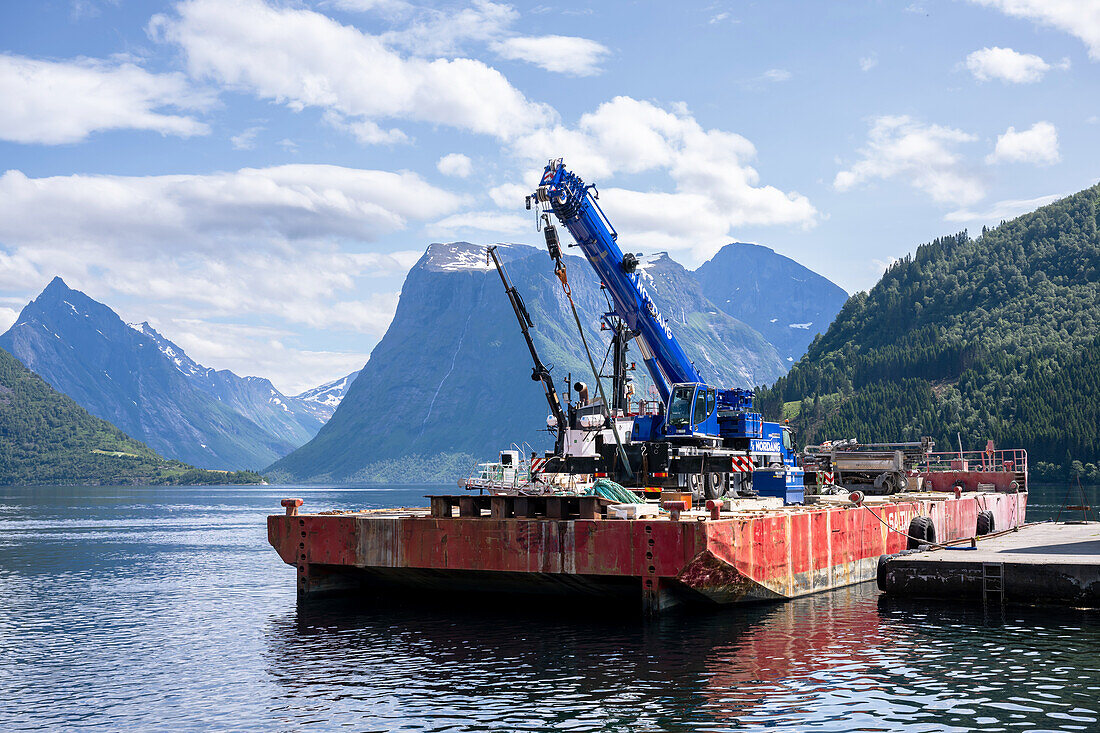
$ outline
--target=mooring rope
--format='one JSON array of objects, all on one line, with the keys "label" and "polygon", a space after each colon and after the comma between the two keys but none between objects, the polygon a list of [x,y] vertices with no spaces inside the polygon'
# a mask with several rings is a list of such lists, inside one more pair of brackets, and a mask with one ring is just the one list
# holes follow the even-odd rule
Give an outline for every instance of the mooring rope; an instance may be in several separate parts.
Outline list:
[{"label": "mooring rope", "polygon": [[893,527],[868,506],[864,505],[859,505],[865,509],[889,530],[925,545],[936,547],[942,549],[949,549],[949,546],[929,541],[923,538],[919,538],[909,534],[907,531],[902,531]]}]

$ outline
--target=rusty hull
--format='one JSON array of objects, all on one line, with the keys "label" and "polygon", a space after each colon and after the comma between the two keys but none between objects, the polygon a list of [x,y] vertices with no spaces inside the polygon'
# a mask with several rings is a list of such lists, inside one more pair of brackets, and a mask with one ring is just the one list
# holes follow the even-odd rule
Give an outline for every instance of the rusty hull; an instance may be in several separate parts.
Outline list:
[{"label": "rusty hull", "polygon": [[392,589],[540,594],[578,594],[611,598],[641,598],[646,611],[657,611],[678,603],[726,604],[785,599],[875,579],[878,557],[906,549],[905,533],[913,516],[932,516],[939,542],[972,537],[979,510],[992,510],[999,530],[1024,523],[1026,493],[981,493],[954,498],[883,503],[871,507],[841,506],[795,507],[727,515],[717,520],[685,514],[678,522],[663,518],[629,520],[465,517],[435,518],[416,511],[278,515],[268,516],[268,539],[285,562],[296,567],[298,593],[305,596],[350,589],[391,593]]}]

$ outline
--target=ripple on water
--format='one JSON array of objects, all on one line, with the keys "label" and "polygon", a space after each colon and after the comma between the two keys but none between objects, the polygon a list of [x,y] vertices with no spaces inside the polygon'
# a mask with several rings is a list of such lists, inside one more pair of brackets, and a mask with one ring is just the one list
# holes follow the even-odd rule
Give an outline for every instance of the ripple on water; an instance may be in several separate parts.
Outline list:
[{"label": "ripple on water", "polygon": [[[676,615],[645,624],[626,612],[577,604],[524,612],[454,607],[443,597],[436,608],[394,608],[348,601],[297,604],[292,573],[267,546],[264,519],[283,492],[267,489],[113,489],[45,494],[40,490],[0,494],[0,718],[4,729],[297,730],[344,727],[367,731],[549,730],[586,731],[843,731],[1100,730],[1100,635],[1095,614],[1011,609],[1003,615],[948,605],[886,603],[869,584],[773,606],[744,607],[716,615]],[[401,491],[309,491],[314,508],[410,505],[425,489]]]}]

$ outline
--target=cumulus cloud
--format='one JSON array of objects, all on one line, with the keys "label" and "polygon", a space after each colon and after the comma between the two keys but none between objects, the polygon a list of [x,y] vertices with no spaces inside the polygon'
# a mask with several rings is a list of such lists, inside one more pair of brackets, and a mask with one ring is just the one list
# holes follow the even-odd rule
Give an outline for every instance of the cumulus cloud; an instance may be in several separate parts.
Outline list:
[{"label": "cumulus cloud", "polygon": [[353,250],[384,234],[402,229],[412,220],[434,220],[455,210],[461,202],[457,196],[428,184],[415,175],[317,165],[288,165],[205,175],[135,176],[74,176],[31,179],[16,170],[0,175],[0,239],[6,247],[0,254],[5,286],[22,288],[60,274],[104,291],[131,295],[202,317],[235,317],[250,313],[319,328],[335,327],[381,336],[395,301],[357,297],[359,279],[384,274],[398,276],[409,268],[410,257]]},{"label": "cumulus cloud", "polygon": [[976,140],[974,136],[953,128],[919,122],[907,116],[882,116],[873,120],[866,145],[860,150],[862,158],[850,167],[836,173],[833,185],[838,191],[847,191],[872,180],[902,178],[940,203],[970,204],[984,198],[984,186],[978,177],[967,170],[961,157],[954,149],[956,145]]},{"label": "cumulus cloud", "polygon": [[1051,203],[1063,197],[1065,194],[1054,194],[1028,199],[1006,200],[996,202],[984,211],[977,211],[969,209],[962,209],[950,212],[944,216],[945,221],[957,223],[996,223],[1003,220],[1009,220]]},{"label": "cumulus cloud", "polygon": [[0,54],[0,131],[0,139],[21,143],[58,144],[78,142],[98,131],[121,129],[144,130],[185,137],[208,134],[208,126],[191,116],[167,113],[165,109],[184,110],[207,109],[214,102],[211,95],[191,87],[182,74],[152,74],[131,63],[84,59],[65,61],[45,61],[9,54]]},{"label": "cumulus cloud", "polygon": [[1048,165],[1058,162],[1060,158],[1057,130],[1050,122],[1042,121],[1036,123],[1029,129],[1018,132],[1011,125],[997,140],[994,152],[985,158],[987,163],[1012,162],[1022,162],[1040,165]]},{"label": "cumulus cloud", "polygon": [[452,153],[443,156],[438,160],[436,166],[440,173],[450,176],[465,178],[469,176],[472,172],[472,161],[468,156],[457,153]]},{"label": "cumulus cloud", "polygon": [[472,211],[456,214],[442,219],[427,226],[426,230],[429,235],[435,237],[449,237],[465,231],[489,232],[514,235],[534,231],[534,224],[532,219],[523,216],[490,211]]},{"label": "cumulus cloud", "polygon": [[293,395],[345,375],[362,367],[368,358],[368,354],[326,351],[296,348],[295,334],[285,329],[253,324],[219,322],[215,323],[191,318],[147,319],[158,331],[184,349],[193,359],[205,365],[215,365],[220,369],[229,369],[242,376],[262,376],[268,378],[285,394]]},{"label": "cumulus cloud", "polygon": [[261,126],[253,126],[230,138],[230,141],[234,149],[241,150],[250,150],[255,148],[255,142],[258,135],[264,128]]},{"label": "cumulus cloud", "polygon": [[516,36],[492,44],[493,50],[504,58],[529,62],[548,71],[576,76],[591,76],[602,72],[598,65],[610,52],[606,47],[595,41],[586,38],[555,35],[544,36]]},{"label": "cumulus cloud", "polygon": [[[814,225],[819,214],[805,196],[760,183],[760,175],[750,164],[757,154],[754,145],[743,136],[720,130],[703,128],[682,104],[668,111],[650,102],[619,96],[582,116],[575,127],[556,126],[535,131],[516,147],[516,155],[534,166],[552,156],[564,156],[567,165],[591,182],[621,174],[665,171],[673,182],[674,192],[641,192],[618,188],[607,191],[600,201],[622,231],[630,231],[632,240],[652,242],[654,247],[706,253],[727,242],[735,228],[756,225]],[[501,201],[519,192],[518,187],[499,190]],[[532,187],[537,178],[533,167],[528,174]]]},{"label": "cumulus cloud", "polygon": [[470,6],[451,11],[432,8],[421,8],[417,18],[403,28],[382,34],[381,39],[389,46],[402,48],[413,54],[421,56],[454,56],[462,53],[465,44],[469,42],[486,42],[499,38],[509,32],[508,28],[519,18],[519,13],[511,6],[486,0],[475,0]]},{"label": "cumulus cloud", "polygon": [[867,72],[874,68],[878,63],[878,55],[873,53],[868,56],[860,57],[859,64],[861,71]]},{"label": "cumulus cloud", "polygon": [[1009,83],[1031,83],[1039,81],[1051,66],[1038,55],[1020,53],[1010,48],[986,47],[973,52],[967,56],[966,65],[975,78],[982,82],[997,79]]},{"label": "cumulus cloud", "polygon": [[971,2],[996,9],[1010,16],[1027,19],[1042,25],[1053,27],[1077,37],[1086,44],[1091,59],[1100,61],[1100,4],[1093,0],[971,0]]},{"label": "cumulus cloud", "polygon": [[12,308],[0,306],[0,331],[6,331],[14,324],[17,319],[19,314],[19,310]]},{"label": "cumulus cloud", "polygon": [[[259,0],[224,3],[213,0],[187,0],[178,4],[174,15],[156,15],[149,23],[151,36],[180,45],[191,75],[212,79],[224,85],[288,105],[292,109],[321,108],[350,123],[369,122],[366,138],[378,135],[377,120],[402,119],[442,125],[511,140],[554,114],[548,107],[531,102],[498,71],[477,60],[463,58],[430,60],[399,55],[380,39],[314,11],[292,7],[273,7]],[[392,142],[393,132],[383,133]]]}]

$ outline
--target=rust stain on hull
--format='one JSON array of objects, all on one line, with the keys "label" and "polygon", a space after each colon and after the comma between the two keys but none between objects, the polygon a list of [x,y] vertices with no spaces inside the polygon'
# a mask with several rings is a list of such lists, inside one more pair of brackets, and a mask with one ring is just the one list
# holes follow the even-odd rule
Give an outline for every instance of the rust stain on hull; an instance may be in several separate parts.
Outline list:
[{"label": "rust stain on hull", "polygon": [[993,511],[998,529],[1023,524],[1027,494],[987,494],[942,500],[918,500],[875,506],[873,511],[863,507],[816,506],[756,512],[717,520],[690,518],[675,522],[664,519],[616,520],[470,517],[436,518],[427,515],[331,514],[271,515],[268,519],[268,539],[284,561],[298,568],[298,591],[304,595],[371,585],[371,577],[384,578],[389,586],[422,586],[427,578],[467,585],[471,591],[490,584],[496,589],[545,587],[546,592],[567,592],[579,586],[598,595],[601,584],[620,594],[625,581],[633,582],[647,607],[659,609],[673,602],[688,601],[721,604],[789,598],[875,579],[878,556],[905,550],[908,525],[915,516],[931,516],[940,542],[973,536],[979,511]]}]

